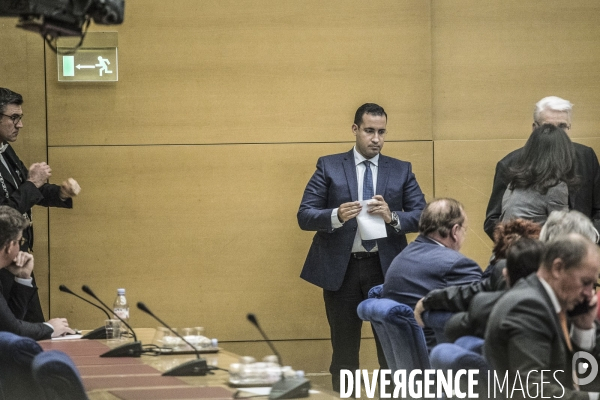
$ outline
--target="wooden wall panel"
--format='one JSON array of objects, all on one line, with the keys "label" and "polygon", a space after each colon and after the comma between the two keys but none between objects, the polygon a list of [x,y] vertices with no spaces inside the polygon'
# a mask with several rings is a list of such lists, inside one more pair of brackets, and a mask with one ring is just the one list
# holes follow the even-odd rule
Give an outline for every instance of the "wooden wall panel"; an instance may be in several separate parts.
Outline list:
[{"label": "wooden wall panel", "polygon": [[427,1],[392,0],[328,2],[318,1],[245,0],[172,0],[168,6],[161,0],[127,0],[126,21],[122,26],[93,26],[96,31],[117,31],[119,35],[119,82],[114,84],[56,83],[56,56],[48,55],[48,109],[49,141],[52,146],[75,145],[313,142],[347,141],[345,128],[350,126],[357,107],[366,102],[379,102],[390,114],[390,130],[402,133],[403,139],[431,140],[431,96],[430,7]]},{"label": "wooden wall panel", "polygon": [[[52,316],[68,316],[71,325],[88,328],[96,326],[103,320],[103,315],[57,291],[60,283],[76,289],[87,283],[106,301],[112,301],[118,287],[126,287],[130,302],[144,301],[159,315],[168,316],[168,321],[175,326],[205,326],[208,334],[223,340],[249,340],[256,334],[245,320],[246,312],[255,312],[270,329],[272,339],[328,338],[328,329],[323,310],[321,291],[298,277],[314,233],[301,231],[297,224],[296,215],[305,185],[313,174],[318,156],[350,150],[352,142],[334,144],[273,144],[268,145],[51,147],[48,155],[58,177],[70,173],[81,183],[82,191],[74,210],[52,209],[50,216],[50,232],[52,255]],[[433,194],[432,142],[387,142],[384,153],[413,162],[416,176],[428,197]],[[131,320],[134,326],[154,326],[155,322],[133,309]]]},{"label": "wooden wall panel", "polygon": [[432,50],[433,128],[435,140],[460,139],[526,139],[530,132],[534,104],[543,97],[553,95],[565,98],[575,104],[576,131],[571,132],[578,137],[597,136],[600,117],[597,111],[600,107],[600,71],[597,67],[600,62],[600,25],[598,19],[600,3],[595,0],[578,0],[569,2],[537,0],[531,1],[507,0],[482,1],[470,0],[432,0]]},{"label": "wooden wall panel", "polygon": [[[21,94],[24,98],[23,111],[24,115],[23,122],[24,128],[20,131],[18,139],[12,145],[23,162],[28,166],[35,162],[47,161],[45,88],[44,47],[43,41],[40,37],[16,28],[17,20],[12,18],[0,18],[0,41],[3,47],[3,55],[0,59],[0,87],[5,87]],[[32,216],[34,223],[35,245],[35,272],[38,285],[40,298],[44,312],[48,316],[49,308],[49,291],[48,284],[49,280],[48,247],[48,214],[47,209],[40,207],[34,207]]]}]

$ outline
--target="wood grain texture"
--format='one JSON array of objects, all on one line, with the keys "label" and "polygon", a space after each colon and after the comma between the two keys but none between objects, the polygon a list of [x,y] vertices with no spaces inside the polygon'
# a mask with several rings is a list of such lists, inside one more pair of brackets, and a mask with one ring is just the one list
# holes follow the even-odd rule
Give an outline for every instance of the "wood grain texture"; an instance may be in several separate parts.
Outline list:
[{"label": "wood grain texture", "polygon": [[432,51],[433,121],[434,139],[439,140],[523,139],[529,136],[534,105],[541,98],[552,95],[563,97],[574,103],[574,136],[583,137],[598,136],[600,97],[600,72],[597,67],[600,62],[600,26],[598,22],[600,3],[594,0],[580,0],[569,2],[536,0],[532,1],[500,0],[481,2],[474,0],[462,0],[454,1],[432,0]]},{"label": "wood grain texture", "polygon": [[163,0],[127,0],[126,23],[120,26],[94,27],[97,31],[117,31],[119,35],[119,83],[109,84],[56,83],[56,56],[49,54],[47,60],[49,141],[52,146],[76,145],[318,142],[346,141],[345,127],[350,127],[356,108],[366,102],[380,103],[390,115],[389,130],[400,133],[404,140],[431,140],[430,29],[430,9],[427,1],[379,0],[367,3],[357,0],[340,2],[262,0],[258,1],[174,0],[167,6]]}]

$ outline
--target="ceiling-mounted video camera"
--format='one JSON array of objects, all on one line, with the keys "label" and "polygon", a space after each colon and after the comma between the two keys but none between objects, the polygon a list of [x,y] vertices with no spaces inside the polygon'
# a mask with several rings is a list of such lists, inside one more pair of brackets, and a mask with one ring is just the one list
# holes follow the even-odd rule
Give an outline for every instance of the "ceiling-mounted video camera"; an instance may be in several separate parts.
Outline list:
[{"label": "ceiling-mounted video camera", "polygon": [[54,40],[59,37],[70,36],[77,36],[82,37],[91,19],[97,24],[106,25],[115,25],[123,23],[124,13],[124,0],[1,0],[0,5],[0,17],[19,17],[17,27],[41,34],[48,41]]}]

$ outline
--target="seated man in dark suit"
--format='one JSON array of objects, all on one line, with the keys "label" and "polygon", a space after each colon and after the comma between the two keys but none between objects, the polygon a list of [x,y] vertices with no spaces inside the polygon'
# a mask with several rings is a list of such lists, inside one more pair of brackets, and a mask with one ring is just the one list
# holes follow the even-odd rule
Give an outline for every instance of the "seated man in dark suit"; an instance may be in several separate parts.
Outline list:
[{"label": "seated man in dark suit", "polygon": [[[497,291],[483,292],[477,294],[470,303],[468,311],[459,312],[455,314],[446,322],[445,329],[445,335],[450,341],[454,341],[462,336],[477,336],[483,338],[490,313],[492,309],[501,296],[505,294],[507,290],[501,290]],[[507,251],[506,258],[506,266],[502,271],[507,283],[508,287],[513,286],[517,281],[530,275],[538,270],[544,248],[543,242],[530,238],[521,238],[512,243]]]},{"label": "seated man in dark suit", "polygon": [[37,292],[37,288],[33,286],[31,277],[34,262],[32,254],[19,251],[23,231],[30,223],[16,210],[8,206],[0,206],[0,269],[4,268],[13,275],[15,281],[10,290],[9,296],[4,296],[3,288],[0,283],[0,331],[6,331],[37,340],[47,339],[75,332],[69,328],[67,320],[63,318],[57,318],[41,323],[32,323],[23,321],[29,303]]},{"label": "seated man in dark suit", "polygon": [[[418,300],[434,289],[477,281],[481,279],[481,268],[472,260],[459,253],[465,238],[467,227],[467,218],[462,205],[454,199],[442,198],[430,202],[423,211],[419,223],[419,229],[420,235],[401,252],[392,262],[386,274],[383,286],[382,297],[389,298],[414,308]],[[425,330],[429,346],[435,344],[432,332]]]},{"label": "seated man in dark suit", "polygon": [[[594,321],[597,309],[597,304],[594,289],[600,270],[600,252],[595,244],[579,234],[570,234],[547,243],[538,272],[520,280],[493,308],[485,335],[484,353],[501,381],[507,375],[509,384],[505,390],[512,390],[513,383],[520,381],[524,389],[508,394],[510,398],[525,398],[540,397],[541,392],[545,398],[578,399],[597,398],[597,393],[592,394],[576,390],[573,380],[572,359],[574,352],[582,350],[589,352],[597,359],[600,354],[600,341],[596,339],[597,332]],[[566,313],[583,301],[590,306],[587,311],[569,319]],[[571,323],[571,333],[567,327],[568,319]]]}]

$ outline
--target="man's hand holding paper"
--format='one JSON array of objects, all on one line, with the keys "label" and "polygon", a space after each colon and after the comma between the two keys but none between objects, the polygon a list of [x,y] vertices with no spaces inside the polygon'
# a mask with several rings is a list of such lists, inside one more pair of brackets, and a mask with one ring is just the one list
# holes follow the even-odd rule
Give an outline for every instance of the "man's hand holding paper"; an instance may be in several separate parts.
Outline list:
[{"label": "man's hand holding paper", "polygon": [[391,222],[391,211],[381,195],[375,195],[372,199],[360,201],[362,208],[356,219],[359,227],[361,239],[366,240],[370,240],[387,237],[386,225],[386,219]]}]

